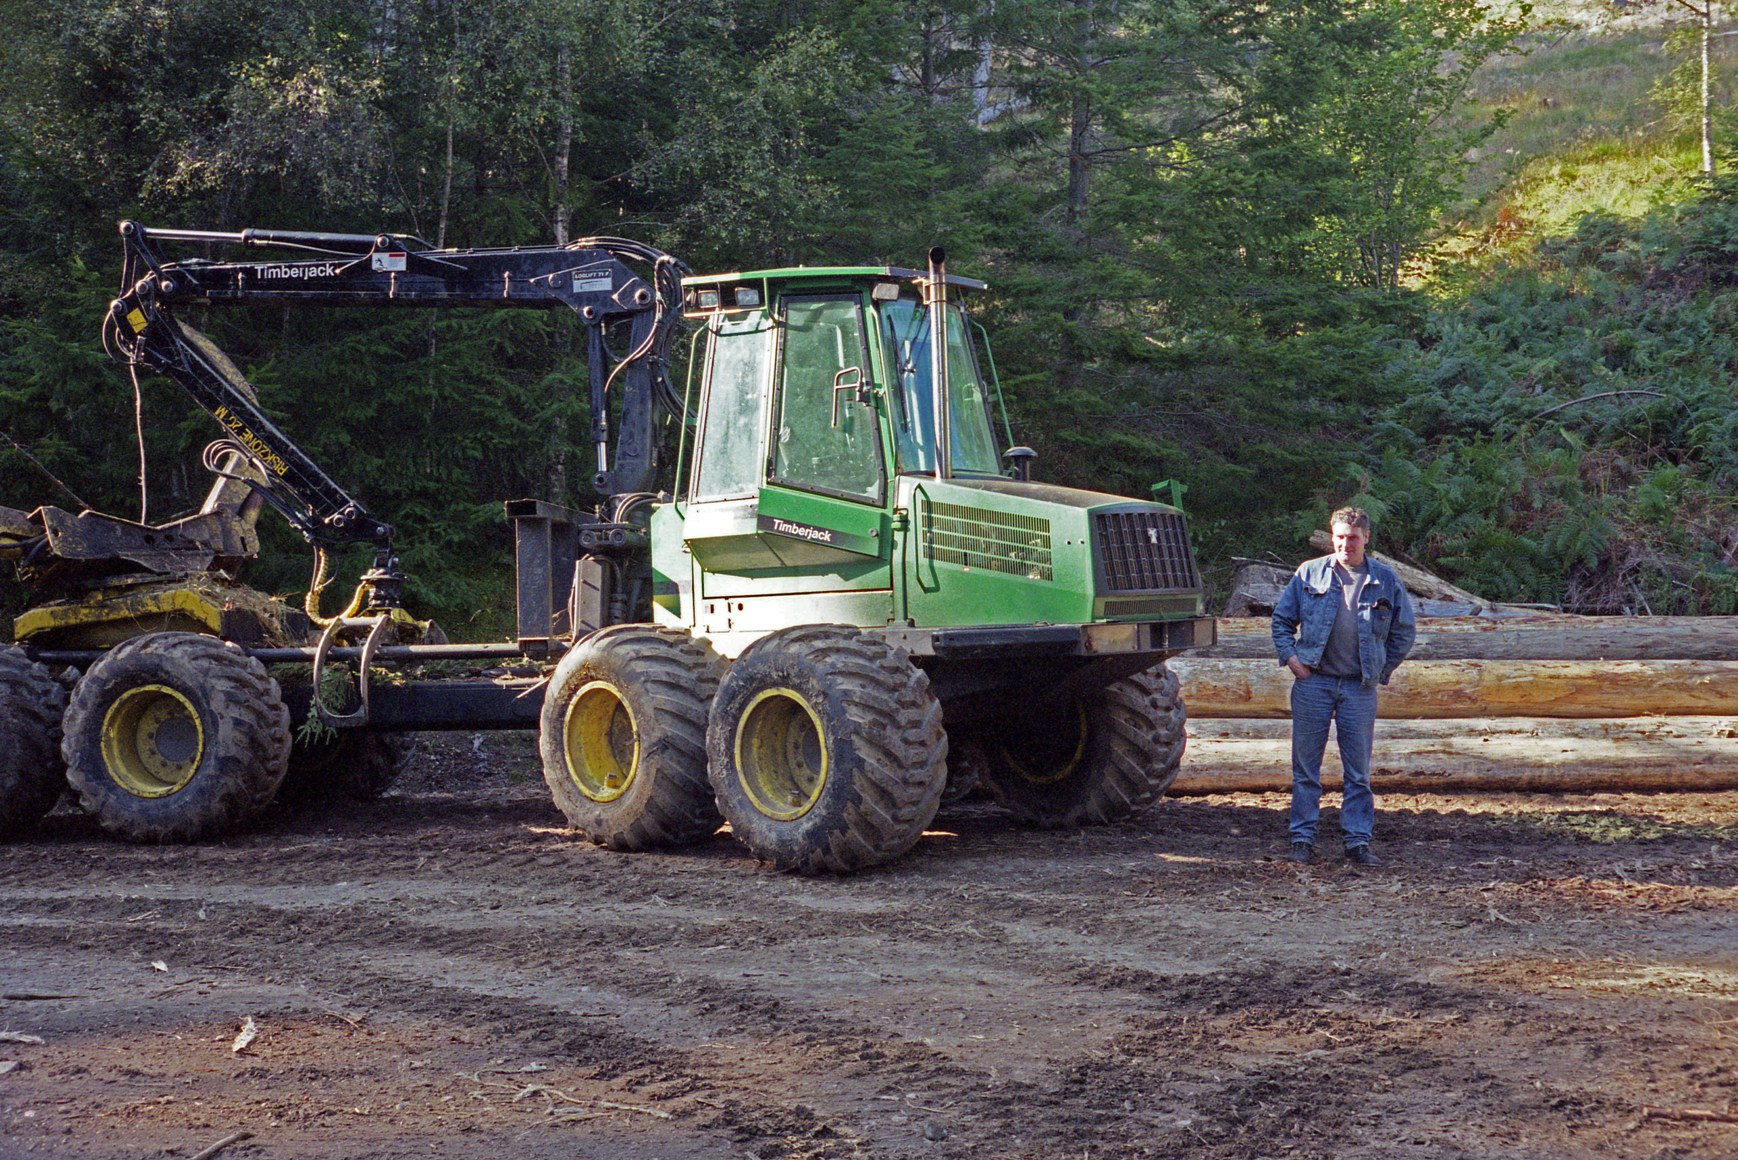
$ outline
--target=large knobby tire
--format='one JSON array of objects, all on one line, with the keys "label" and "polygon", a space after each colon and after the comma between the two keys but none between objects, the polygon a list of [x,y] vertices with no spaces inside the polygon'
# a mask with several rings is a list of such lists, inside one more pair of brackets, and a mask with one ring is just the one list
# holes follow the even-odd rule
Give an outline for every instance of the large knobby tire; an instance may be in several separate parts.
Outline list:
[{"label": "large knobby tire", "polygon": [[82,804],[109,831],[134,841],[190,841],[227,834],[257,816],[271,801],[285,775],[290,747],[289,715],[276,684],[258,662],[233,645],[196,633],[157,633],[126,641],[95,663],[74,689],[65,715],[62,748],[70,781]]},{"label": "large knobby tire", "polygon": [[1177,677],[1162,664],[1079,697],[1001,723],[987,749],[989,759],[984,778],[996,800],[1023,822],[1048,829],[1112,823],[1138,815],[1161,795],[1177,775],[1186,742],[1186,716]]},{"label": "large knobby tire", "polygon": [[314,740],[295,739],[291,749],[287,774],[277,793],[278,800],[299,805],[377,800],[396,782],[415,747],[410,734],[352,729],[331,731]]},{"label": "large knobby tire", "polygon": [[32,827],[53,808],[66,785],[65,767],[60,755],[61,721],[67,694],[44,666],[30,661],[20,648],[0,648],[0,838],[15,836]]},{"label": "large knobby tire", "polygon": [[758,641],[734,663],[718,690],[708,730],[709,768],[719,808],[737,837],[759,858],[780,868],[805,873],[853,871],[889,860],[910,849],[936,814],[944,787],[947,747],[940,706],[925,676],[901,649],[850,627],[823,625],[782,630]]},{"label": "large knobby tire", "polygon": [[687,845],[710,835],[720,826],[707,777],[705,741],[708,707],[717,688],[723,663],[709,647],[678,630],[636,624],[609,627],[584,639],[563,657],[550,679],[541,718],[540,747],[544,776],[555,802],[570,824],[589,840],[619,851]]}]

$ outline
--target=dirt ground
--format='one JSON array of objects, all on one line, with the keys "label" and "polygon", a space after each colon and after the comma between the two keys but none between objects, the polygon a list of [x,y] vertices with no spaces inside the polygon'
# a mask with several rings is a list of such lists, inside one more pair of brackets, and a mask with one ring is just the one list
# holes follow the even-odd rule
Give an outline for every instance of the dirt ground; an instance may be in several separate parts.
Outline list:
[{"label": "dirt ground", "polygon": [[956,807],[903,862],[850,878],[800,879],[760,867],[725,834],[682,854],[616,855],[573,839],[547,800],[527,736],[429,741],[391,796],[345,812],[275,812],[251,833],[203,847],[126,847],[74,813],[56,813],[38,837],[0,847],[0,1032],[0,1157],[191,1157],[240,1131],[224,1160],[266,1157],[1314,1157],[1729,1157],[1738,1154],[1738,1124],[1682,1116],[1738,1109],[1738,794],[1383,798],[1377,871],[1281,864],[1284,801],[1274,794],[1168,800],[1139,823],[1063,834],[1022,831],[985,802]]}]

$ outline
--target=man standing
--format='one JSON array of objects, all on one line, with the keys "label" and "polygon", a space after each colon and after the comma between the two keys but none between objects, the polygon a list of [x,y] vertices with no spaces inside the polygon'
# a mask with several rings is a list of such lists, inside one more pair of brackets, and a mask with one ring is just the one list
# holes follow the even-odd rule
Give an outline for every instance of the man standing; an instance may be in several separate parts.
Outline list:
[{"label": "man standing", "polygon": [[1385,685],[1412,648],[1417,633],[1411,600],[1394,570],[1366,556],[1372,526],[1366,511],[1349,507],[1336,510],[1330,518],[1333,554],[1302,563],[1288,584],[1273,612],[1272,633],[1279,661],[1295,678],[1292,690],[1292,799],[1290,813],[1291,862],[1308,862],[1313,855],[1321,793],[1321,766],[1331,722],[1335,725],[1344,774],[1341,819],[1346,859],[1361,866],[1380,863],[1370,849],[1375,814],[1370,772],[1378,684]]}]

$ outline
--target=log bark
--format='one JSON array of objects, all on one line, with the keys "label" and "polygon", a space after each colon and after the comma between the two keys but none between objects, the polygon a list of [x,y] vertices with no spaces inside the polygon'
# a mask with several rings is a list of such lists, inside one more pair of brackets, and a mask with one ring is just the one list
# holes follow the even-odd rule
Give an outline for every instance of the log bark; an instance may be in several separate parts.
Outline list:
[{"label": "log bark", "polygon": [[[1419,638],[1411,657],[1416,660],[1487,659],[1581,660],[1722,660],[1738,658],[1738,617],[1574,617],[1553,615],[1498,618],[1479,616],[1419,620]],[[1217,646],[1184,654],[1188,657],[1270,659],[1274,656],[1269,617],[1219,618]]]},{"label": "log bark", "polygon": [[1264,623],[1270,623],[1271,614],[1291,577],[1291,572],[1273,565],[1258,562],[1242,565],[1233,576],[1223,615],[1228,618],[1257,617],[1264,618]]},{"label": "log bark", "polygon": [[[1372,558],[1394,569],[1409,592],[1426,599],[1471,605],[1483,609],[1492,608],[1492,602],[1456,586],[1418,567],[1405,563],[1371,549],[1367,554]],[[1333,551],[1330,532],[1318,530],[1310,535],[1311,546],[1325,554]]]},{"label": "log bark", "polygon": [[[1382,691],[1379,713],[1384,718],[1548,717],[1561,718],[1629,717],[1647,715],[1722,715],[1738,709],[1738,662],[1667,660],[1641,661],[1459,661],[1409,661]],[[1177,659],[1169,663],[1182,682],[1182,693],[1191,717],[1288,717],[1292,676],[1271,660]]]},{"label": "log bark", "polygon": [[[1440,719],[1387,719],[1379,722],[1376,733],[1378,747],[1389,740],[1415,740],[1519,738],[1545,743],[1557,740],[1597,740],[1640,745],[1673,742],[1731,746],[1734,765],[1738,768],[1738,715],[1715,716],[1653,716],[1618,718],[1575,718],[1507,717]],[[1202,718],[1188,720],[1189,741],[1288,740],[1291,726],[1289,720],[1245,718]]]},{"label": "log bark", "polygon": [[[1726,716],[1590,720],[1524,719],[1382,722],[1377,729],[1372,779],[1377,789],[1398,792],[1457,790],[1580,791],[1717,790],[1738,788],[1738,718]],[[1282,792],[1290,790],[1289,721],[1191,720],[1185,761],[1171,793]],[[1324,785],[1339,788],[1340,762],[1332,738],[1324,762]]]}]

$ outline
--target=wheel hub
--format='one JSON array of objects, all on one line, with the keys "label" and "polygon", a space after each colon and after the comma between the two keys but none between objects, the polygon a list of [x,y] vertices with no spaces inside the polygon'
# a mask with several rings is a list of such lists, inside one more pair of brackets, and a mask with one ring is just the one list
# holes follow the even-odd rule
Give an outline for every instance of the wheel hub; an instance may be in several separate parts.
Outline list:
[{"label": "wheel hub", "polygon": [[135,796],[149,798],[168,796],[185,787],[198,769],[204,746],[203,727],[192,701],[175,689],[161,685],[147,685],[132,689],[118,697],[105,714],[102,735],[102,756],[113,782]]},{"label": "wheel hub", "polygon": [[568,705],[564,726],[565,756],[569,776],[586,797],[601,804],[615,800],[627,791],[637,768],[639,757],[638,732],[633,714],[614,686],[605,681],[593,681],[583,686]]},{"label": "wheel hub", "polygon": [[1040,718],[1037,727],[1021,728],[1014,737],[1002,744],[1001,755],[1008,765],[1024,780],[1033,785],[1052,785],[1065,781],[1078,769],[1085,755],[1089,729],[1086,705],[1074,702]]},{"label": "wheel hub", "polygon": [[818,715],[804,698],[792,689],[767,689],[756,696],[742,716],[736,739],[736,763],[742,785],[758,812],[778,821],[793,821],[807,813],[819,799],[826,782],[829,763]]}]

